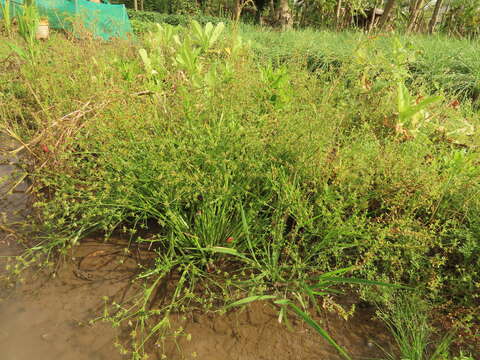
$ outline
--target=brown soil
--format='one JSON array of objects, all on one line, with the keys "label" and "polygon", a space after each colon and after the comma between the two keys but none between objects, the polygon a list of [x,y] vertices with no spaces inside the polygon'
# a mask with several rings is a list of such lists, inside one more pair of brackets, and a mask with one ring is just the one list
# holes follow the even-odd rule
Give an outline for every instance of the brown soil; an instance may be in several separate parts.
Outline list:
[{"label": "brown soil", "polygon": [[0,303],[0,352],[2,360],[48,360],[53,359],[80,360],[121,359],[118,351],[114,348],[115,332],[108,324],[97,323],[92,326],[87,325],[89,320],[98,313],[102,295],[108,295],[118,290],[119,285],[106,282],[90,282],[83,284],[80,280],[76,281],[65,268],[65,272],[61,270],[57,279],[51,280],[42,278],[43,273],[29,279],[28,283],[20,286]]},{"label": "brown soil", "polygon": [[[114,345],[116,339],[128,337],[129,329],[114,329],[109,324],[100,322],[89,324],[89,320],[100,317],[104,309],[103,296],[121,301],[138,289],[133,288],[131,280],[138,271],[138,255],[125,252],[125,244],[91,240],[84,240],[71,254],[57,264],[57,268],[52,272],[29,270],[24,282],[8,288],[5,280],[0,286],[0,360],[79,360],[124,359]],[[269,303],[256,303],[244,309],[230,312],[224,315],[192,313],[187,316],[172,316],[172,329],[183,328],[183,336],[167,339],[166,344],[151,351],[150,359],[161,359],[165,354],[168,359],[248,360],[340,359],[335,350],[305,324],[290,317],[291,329],[278,322],[278,311]],[[385,345],[388,341],[384,327],[372,319],[372,310],[360,309],[352,319],[345,321],[338,316],[327,312],[319,316],[319,320],[338,343],[345,347],[354,358],[377,358],[382,356],[375,344]],[[21,252],[15,235],[4,228],[0,232],[0,277],[9,274],[4,271],[7,257]],[[0,201],[0,212],[7,212],[9,222],[19,220],[26,205],[26,195],[19,191]],[[12,172],[13,166],[2,164],[0,168],[0,177]]]},{"label": "brown soil", "polygon": [[[38,272],[15,289],[2,293],[9,294],[0,301],[0,352],[2,360],[40,360],[63,359],[67,360],[124,359],[114,347],[116,337],[124,339],[129,329],[115,330],[109,324],[98,322],[90,326],[88,321],[102,315],[104,307],[103,295],[121,302],[132,292],[130,279],[136,272],[136,264],[131,257],[125,256],[121,246],[93,241],[85,241],[75,251],[74,258],[64,262],[59,267],[54,278],[45,278],[45,271]],[[256,303],[246,308],[230,312],[224,315],[192,313],[185,317],[173,315],[171,321],[173,331],[181,327],[185,330],[174,342],[171,336],[164,347],[159,347],[151,353],[152,359],[161,359],[164,354],[170,359],[189,359],[193,358],[215,360],[246,360],[341,359],[335,350],[306,325],[290,316],[291,329],[278,322],[278,311],[269,303]],[[331,313],[322,314],[321,318],[323,325],[340,345],[344,346],[355,359],[366,358],[377,358],[381,356],[375,344],[386,345],[385,328],[372,319],[372,311],[362,309],[348,322]],[[187,340],[187,334],[191,335],[191,340]]]},{"label": "brown soil", "polygon": [[[278,323],[278,312],[270,303],[256,303],[240,311],[232,312],[223,316],[203,315],[194,315],[181,322],[186,334],[192,334],[192,340],[182,337],[178,342],[185,358],[191,358],[196,355],[199,359],[264,360],[294,360],[342,359],[336,351],[311,328],[304,323],[290,316],[291,330],[287,329],[286,325]],[[347,350],[354,359],[367,359],[378,358],[384,355],[375,344],[386,345],[385,328],[380,324],[370,319],[372,314],[368,311],[362,311],[352,318],[346,321],[333,314],[324,314],[322,324],[336,341]],[[170,348],[167,352],[168,358],[175,358],[175,349]]]}]

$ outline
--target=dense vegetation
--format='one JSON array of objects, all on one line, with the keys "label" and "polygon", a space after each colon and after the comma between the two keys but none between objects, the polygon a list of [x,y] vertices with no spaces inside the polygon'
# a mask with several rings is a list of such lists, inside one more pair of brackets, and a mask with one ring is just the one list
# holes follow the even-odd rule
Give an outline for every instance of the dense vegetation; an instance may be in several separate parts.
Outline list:
[{"label": "dense vegetation", "polygon": [[384,30],[391,30],[404,31],[411,33],[428,33],[441,32],[452,36],[475,37],[479,36],[480,14],[480,0],[125,0],[124,3],[131,8],[172,14],[207,15],[232,18],[250,22],[287,27],[313,27],[333,30],[360,29],[369,31]]},{"label": "dense vegetation", "polygon": [[[280,32],[271,29],[241,24],[238,30],[242,38],[251,42],[251,49],[255,57],[262,61],[273,61],[277,63],[288,62],[294,62],[299,59],[306,64],[309,70],[313,71],[318,68],[333,67],[338,67],[346,61],[350,61],[358,50],[358,44],[370,42],[375,43],[375,49],[381,50],[379,56],[391,56],[392,49],[391,42],[391,37],[383,34],[371,36],[357,32],[344,32],[339,34],[334,32],[309,30]],[[444,36],[421,36],[411,37],[403,35],[398,35],[409,52],[405,65],[408,69],[410,78],[420,80],[431,92],[446,91],[462,100],[471,99],[475,104],[480,96],[480,63],[477,59],[478,47],[476,43],[464,39],[452,40]],[[155,29],[155,23],[163,23],[173,25],[188,25],[190,17],[183,15],[171,15],[153,12],[129,11],[135,31],[140,35]],[[197,15],[192,18],[204,25],[208,22],[216,24],[227,20],[203,15]],[[378,55],[372,50],[373,57]]]},{"label": "dense vegetation", "polygon": [[[70,40],[58,33],[45,43],[26,42],[14,34],[0,38],[0,129],[25,144],[33,162],[30,170],[41,242],[35,247],[49,252],[74,245],[87,236],[100,233],[107,237],[122,234],[133,242],[144,244],[157,253],[156,265],[141,274],[148,284],[133,308],[118,312],[114,322],[137,314],[142,327],[150,315],[165,315],[193,304],[208,309],[243,299],[274,299],[279,305],[289,305],[300,315],[336,282],[361,282],[358,278],[410,286],[428,303],[446,326],[461,325],[461,335],[478,336],[480,280],[480,211],[479,122],[478,105],[480,69],[475,57],[480,47],[474,42],[437,37],[389,36],[369,37],[363,34],[302,31],[276,32],[243,25],[201,27],[197,22],[184,27],[148,24],[145,20],[157,21],[159,15],[146,14],[137,20],[153,31],[136,43],[116,42],[101,45],[91,40]],[[150,296],[160,281],[168,276],[178,279],[170,303],[160,310],[149,310]],[[361,296],[388,306],[395,302],[395,291],[388,287],[364,287]],[[161,15],[165,22],[172,22],[183,18]],[[339,278],[353,272],[355,278]]]}]

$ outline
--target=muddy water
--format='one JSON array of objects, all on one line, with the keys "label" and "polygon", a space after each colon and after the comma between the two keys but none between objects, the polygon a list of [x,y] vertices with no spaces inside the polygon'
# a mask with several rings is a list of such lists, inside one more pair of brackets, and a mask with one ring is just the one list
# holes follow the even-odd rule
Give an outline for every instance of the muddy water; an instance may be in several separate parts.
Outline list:
[{"label": "muddy water", "polygon": [[51,281],[45,282],[45,279],[31,279],[36,281],[37,287],[23,286],[0,304],[0,352],[2,360],[19,360],[36,359],[40,360],[61,359],[71,360],[104,359],[121,359],[113,345],[115,333],[109,325],[99,323],[91,326],[86,322],[100,310],[99,294],[109,295],[116,290],[111,286],[92,285],[88,286],[61,278],[57,281]]},{"label": "muddy water", "polygon": [[[71,261],[61,265],[55,280],[51,280],[42,272],[31,271],[25,274],[27,278],[25,284],[18,284],[13,290],[4,283],[0,283],[0,360],[48,360],[57,359],[74,360],[107,359],[111,360],[122,359],[113,345],[116,333],[109,325],[98,323],[92,326],[88,326],[88,320],[95,316],[101,304],[101,295],[113,295],[124,286],[115,279],[99,278],[86,281],[79,278],[73,270],[77,266]],[[26,193],[28,183],[22,182],[16,186],[10,194],[0,197],[0,276],[5,274],[6,256],[19,254],[22,250],[15,233],[10,230],[16,228],[12,223],[21,221],[25,218],[28,200]],[[0,178],[9,178],[0,185],[0,194],[4,194],[16,184],[19,178],[16,174],[18,159],[6,151],[14,149],[16,145],[0,135]],[[107,244],[98,244],[98,247],[86,246],[79,255],[86,256],[85,251],[97,251]],[[113,251],[109,246],[108,251]]]},{"label": "muddy water", "polygon": [[[120,302],[132,294],[131,279],[137,273],[137,259],[124,251],[125,245],[118,243],[105,243],[92,239],[85,239],[71,255],[58,264],[53,279],[50,272],[31,270],[26,274],[24,283],[18,283],[12,288],[0,283],[0,360],[119,360],[128,358],[122,357],[114,346],[117,337],[124,338],[129,329],[121,332],[104,323],[98,322],[90,325],[89,320],[98,317],[103,311],[103,295]],[[290,330],[278,322],[277,311],[271,305],[259,303],[243,310],[220,315],[191,314],[185,318],[173,316],[172,322],[176,328],[181,326],[191,339],[184,336],[166,343],[164,348],[152,349],[150,359],[160,359],[166,355],[168,359],[243,360],[319,360],[340,359],[337,353],[306,325],[293,319]],[[371,311],[361,310],[350,321],[345,321],[336,316],[326,313],[319,318],[332,336],[356,358],[377,358],[382,355],[373,343],[386,344],[385,328],[373,320]],[[23,182],[9,195],[0,199],[0,223],[5,231],[0,231],[0,276],[5,274],[6,255],[15,255],[23,251],[14,232],[7,231],[4,224],[21,221],[25,218],[28,198],[24,191],[28,186]],[[5,152],[0,152],[0,178],[14,173],[18,159]],[[0,150],[10,150],[15,145],[0,137]],[[5,191],[9,185],[3,184],[1,190]]]},{"label": "muddy water", "polygon": [[[10,224],[20,221],[26,216],[27,198],[26,194],[27,186],[26,182],[18,182],[21,180],[17,174],[18,167],[17,166],[19,160],[16,156],[12,155],[9,151],[14,149],[14,143],[10,141],[0,133],[0,265],[4,263],[2,256],[9,255],[17,250],[15,247],[15,236],[6,227]],[[0,270],[0,275],[2,270],[5,267],[1,265]]]}]

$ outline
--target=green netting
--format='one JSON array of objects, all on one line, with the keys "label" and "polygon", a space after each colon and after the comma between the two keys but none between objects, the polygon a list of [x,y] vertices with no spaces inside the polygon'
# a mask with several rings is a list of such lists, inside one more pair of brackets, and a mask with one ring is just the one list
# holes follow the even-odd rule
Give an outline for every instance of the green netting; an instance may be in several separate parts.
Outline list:
[{"label": "green netting", "polygon": [[[85,30],[93,34],[94,37],[98,37],[107,40],[111,38],[125,38],[132,34],[132,28],[124,5],[111,4],[107,2],[101,3],[96,3],[85,0],[36,0],[35,3],[41,16],[49,18],[50,27],[56,29],[64,29],[72,32]],[[6,1],[10,1],[12,17],[22,13],[23,0],[0,0],[0,6],[4,5]]]}]

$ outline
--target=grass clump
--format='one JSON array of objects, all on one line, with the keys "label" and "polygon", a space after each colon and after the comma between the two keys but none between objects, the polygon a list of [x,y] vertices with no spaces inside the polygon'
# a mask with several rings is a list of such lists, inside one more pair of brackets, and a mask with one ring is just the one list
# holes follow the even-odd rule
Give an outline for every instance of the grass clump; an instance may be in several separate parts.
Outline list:
[{"label": "grass clump", "polygon": [[451,347],[455,334],[453,330],[442,336],[435,333],[428,315],[429,306],[420,299],[416,297],[406,296],[404,294],[399,297],[397,302],[387,310],[383,310],[379,312],[379,316],[386,323],[394,338],[398,347],[398,355],[394,352],[385,352],[389,359],[436,360],[455,359],[474,359],[471,356],[462,352],[457,356],[451,355]]},{"label": "grass clump", "polygon": [[[38,51],[55,55],[42,62],[38,58],[28,62],[14,56],[0,63],[0,123],[4,131],[20,139],[36,161],[30,175],[34,183],[35,207],[41,227],[41,246],[47,251],[72,246],[86,236],[102,233],[107,237],[122,234],[132,242],[147,244],[157,255],[155,265],[140,276],[148,282],[130,307],[119,306],[115,322],[138,315],[138,330],[145,328],[157,317],[192,305],[210,309],[252,296],[269,296],[281,301],[291,300],[292,293],[299,293],[301,307],[291,307],[299,315],[325,290],[314,286],[319,274],[354,267],[357,277],[414,286],[437,306],[453,299],[446,311],[454,314],[459,308],[468,310],[462,321],[475,332],[479,287],[480,186],[478,114],[468,101],[461,103],[447,95],[431,96],[431,85],[411,70],[411,48],[401,39],[356,39],[346,60],[310,69],[303,53],[279,64],[270,57],[257,57],[254,42],[249,45],[232,31],[220,34],[221,25],[202,27],[197,23],[187,27],[157,26],[139,45],[119,42],[99,46],[94,42],[74,43],[57,35],[38,46]],[[168,303],[156,304],[156,287],[168,277],[177,280]],[[168,321],[155,322],[151,334],[159,332]],[[371,289],[365,296],[378,300],[383,294]],[[139,352],[151,335],[135,343]],[[279,38],[294,38],[289,31]]]}]

